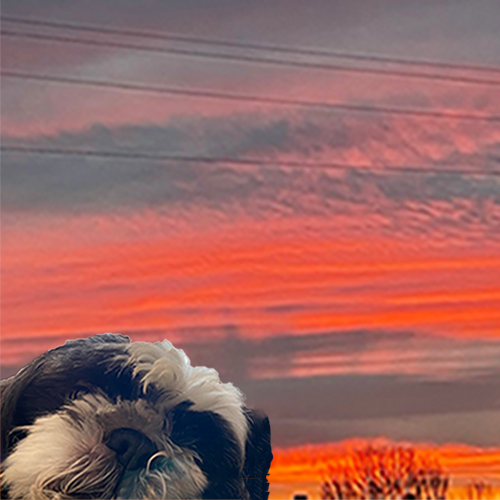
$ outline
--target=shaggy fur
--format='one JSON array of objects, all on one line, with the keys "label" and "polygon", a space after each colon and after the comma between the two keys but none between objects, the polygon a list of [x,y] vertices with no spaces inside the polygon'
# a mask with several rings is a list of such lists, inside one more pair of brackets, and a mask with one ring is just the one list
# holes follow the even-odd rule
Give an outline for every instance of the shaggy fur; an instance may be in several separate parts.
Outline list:
[{"label": "shaggy fur", "polygon": [[90,498],[111,499],[177,499],[208,498],[259,500],[268,498],[267,476],[272,459],[269,422],[264,413],[246,408],[243,394],[230,383],[221,383],[215,370],[204,367],[192,367],[186,354],[167,341],[151,344],[141,342],[131,343],[129,337],[106,334],[67,343],[63,346],[47,352],[12,377],[1,381],[1,497],[13,499],[57,500]]}]

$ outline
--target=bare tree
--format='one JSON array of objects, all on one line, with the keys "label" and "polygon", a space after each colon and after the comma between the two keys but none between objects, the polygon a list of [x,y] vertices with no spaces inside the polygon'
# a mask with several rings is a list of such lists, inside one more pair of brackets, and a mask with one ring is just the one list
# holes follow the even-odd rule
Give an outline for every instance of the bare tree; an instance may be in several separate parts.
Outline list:
[{"label": "bare tree", "polygon": [[490,484],[480,480],[476,481],[472,481],[466,485],[467,498],[471,500],[483,500],[494,498],[494,487]]},{"label": "bare tree", "polygon": [[361,449],[355,450],[353,454],[340,461],[329,465],[327,476],[321,486],[322,499],[329,500],[380,499],[393,499],[444,500],[448,491],[449,479],[437,461],[416,453],[414,449],[407,447],[378,447],[368,446]]}]

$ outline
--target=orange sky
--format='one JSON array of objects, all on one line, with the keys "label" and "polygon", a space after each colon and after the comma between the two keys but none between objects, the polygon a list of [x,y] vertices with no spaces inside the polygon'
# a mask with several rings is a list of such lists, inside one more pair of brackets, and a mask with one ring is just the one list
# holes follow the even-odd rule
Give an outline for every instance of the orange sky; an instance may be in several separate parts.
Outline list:
[{"label": "orange sky", "polygon": [[[132,241],[125,246],[111,243],[79,248],[78,253],[58,252],[50,235],[46,237],[37,232],[41,242],[20,252],[16,238],[11,248],[7,247],[4,256],[5,265],[12,270],[13,278],[6,283],[6,299],[15,298],[30,284],[30,293],[48,292],[54,286],[66,301],[71,301],[76,292],[83,293],[89,288],[98,291],[100,285],[115,283],[136,283],[139,279],[142,285],[126,303],[119,301],[128,311],[175,307],[186,303],[205,306],[221,305],[225,295],[238,282],[238,291],[231,293],[231,307],[259,306],[258,298],[264,294],[261,301],[272,295],[276,303],[295,300],[306,292],[312,295],[309,300],[316,302],[315,291],[331,285],[337,286],[370,284],[372,288],[383,287],[383,296],[371,296],[369,313],[372,322],[388,326],[399,324],[453,322],[454,311],[447,316],[445,312],[450,302],[463,306],[456,321],[459,332],[464,316],[475,317],[474,311],[481,311],[482,318],[497,320],[498,291],[492,278],[498,275],[499,260],[494,247],[481,249],[476,256],[459,251],[444,258],[431,248],[415,256],[410,255],[409,243],[380,238],[368,242],[363,240],[342,242],[328,240],[287,241],[285,236],[272,243],[254,241],[260,225],[254,224],[244,228],[240,225],[235,228],[240,234],[231,234],[235,241],[232,249],[219,234],[207,234],[208,239],[200,236],[196,249],[190,246],[189,237],[155,241],[150,239],[146,245]],[[310,321],[307,315],[294,318],[298,327],[311,328],[311,321],[327,326],[364,324],[362,304],[366,304],[371,291],[353,291],[344,308],[356,307],[352,317],[319,315],[315,312]],[[162,293],[158,306],[148,289],[166,278],[179,281],[192,276],[200,277],[223,276],[225,280],[215,288],[193,288],[169,297]],[[327,299],[319,293],[320,302],[334,303],[342,298],[331,294]],[[382,256],[367,255],[369,248],[381,248]],[[46,269],[58,264],[60,269],[47,275]],[[427,285],[430,277],[438,273],[442,277]],[[23,268],[30,269],[28,276],[20,273]],[[87,327],[75,323],[75,330]],[[462,281],[462,287],[449,285]],[[72,277],[76,269],[84,271]],[[42,248],[47,241],[52,248]],[[149,300],[140,299],[146,292]],[[71,227],[63,230],[66,237]],[[168,243],[168,253],[165,257],[165,247]],[[113,307],[118,315],[123,312]],[[111,299],[117,292],[108,295]]]},{"label": "orange sky", "polygon": [[[125,329],[130,322],[152,328],[174,329],[181,326],[223,323],[226,319],[233,319],[243,326],[243,335],[271,336],[282,326],[296,333],[350,328],[409,329],[457,338],[498,338],[500,334],[500,292],[498,288],[500,264],[496,244],[486,244],[479,248],[465,242],[445,251],[425,239],[385,237],[379,234],[349,235],[335,224],[322,222],[321,228],[310,229],[315,219],[294,217],[292,224],[280,218],[263,223],[239,220],[238,223],[164,236],[156,232],[162,220],[146,214],[141,222],[150,232],[141,231],[140,238],[124,241],[130,228],[122,227],[118,218],[112,242],[106,239],[107,225],[95,230],[101,239],[89,241],[86,229],[93,220],[60,221],[54,226],[51,219],[38,219],[36,233],[29,233],[23,225],[6,230],[3,261],[8,279],[4,284],[4,338],[65,333],[70,323],[73,332]],[[304,307],[277,315],[264,312],[265,308],[299,303]],[[200,310],[198,318],[183,310],[187,306]],[[93,315],[80,314],[82,301]],[[60,246],[60,238],[69,238],[70,246]],[[30,316],[25,315],[26,300],[30,301]],[[310,233],[297,238],[302,226]],[[56,296],[57,310],[47,306],[54,303]],[[344,237],[332,237],[338,231]]]},{"label": "orange sky", "polygon": [[[338,463],[350,456],[353,450],[364,448],[368,443],[360,439],[352,439],[341,443],[297,447],[288,449],[273,449],[274,456],[270,476],[270,499],[291,498],[295,492],[307,492],[311,499],[321,498],[319,488],[328,469],[328,463]],[[434,445],[414,443],[392,443],[384,439],[380,438],[369,443],[373,444],[394,446],[398,445],[411,446],[419,455],[431,457],[439,462],[443,470],[452,478],[448,498],[458,499],[465,498],[465,486],[470,482],[480,479],[490,484],[495,488],[496,498],[500,497],[500,448],[480,449],[459,444],[449,444],[438,447]]]}]

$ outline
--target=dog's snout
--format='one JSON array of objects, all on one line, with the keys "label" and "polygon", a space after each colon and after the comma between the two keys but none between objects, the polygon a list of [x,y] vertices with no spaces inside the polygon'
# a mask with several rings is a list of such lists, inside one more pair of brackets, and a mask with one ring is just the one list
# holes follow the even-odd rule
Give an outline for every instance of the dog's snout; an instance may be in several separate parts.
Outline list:
[{"label": "dog's snout", "polygon": [[111,432],[105,443],[111,450],[115,452],[119,463],[126,469],[133,470],[146,467],[148,461],[153,454],[157,452],[157,448],[149,438],[137,430],[130,428],[120,428]]}]

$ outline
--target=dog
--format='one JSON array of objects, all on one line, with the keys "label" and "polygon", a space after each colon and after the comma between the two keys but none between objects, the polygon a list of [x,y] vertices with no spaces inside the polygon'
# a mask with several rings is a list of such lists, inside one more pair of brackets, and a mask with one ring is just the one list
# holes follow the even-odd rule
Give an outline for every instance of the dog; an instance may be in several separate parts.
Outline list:
[{"label": "dog", "polygon": [[117,334],[102,334],[86,339],[73,340],[47,352],[9,378],[1,381],[1,498],[31,500],[99,499],[227,499],[268,500],[268,474],[272,459],[269,420],[264,412],[247,408],[243,393],[231,383],[222,383],[216,370],[204,367],[193,367],[183,350],[177,349],[168,341],[153,343],[131,342],[130,338]]}]

